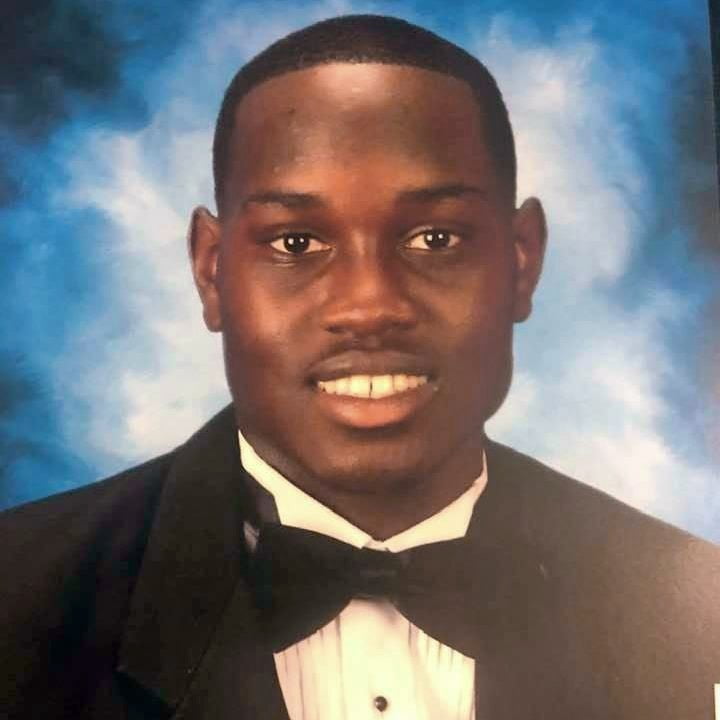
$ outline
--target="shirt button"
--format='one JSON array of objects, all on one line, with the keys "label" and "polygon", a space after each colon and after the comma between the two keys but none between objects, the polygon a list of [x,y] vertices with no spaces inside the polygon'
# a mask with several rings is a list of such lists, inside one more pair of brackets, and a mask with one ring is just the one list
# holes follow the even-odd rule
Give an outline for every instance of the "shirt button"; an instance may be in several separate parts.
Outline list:
[{"label": "shirt button", "polygon": [[373,701],[374,706],[378,711],[383,712],[387,709],[388,705],[387,699],[383,696],[376,696]]}]

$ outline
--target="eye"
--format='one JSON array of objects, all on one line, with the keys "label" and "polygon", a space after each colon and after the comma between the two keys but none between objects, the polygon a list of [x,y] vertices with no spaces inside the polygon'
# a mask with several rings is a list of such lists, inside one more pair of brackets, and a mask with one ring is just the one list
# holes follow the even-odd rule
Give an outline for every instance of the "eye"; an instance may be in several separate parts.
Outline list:
[{"label": "eye", "polygon": [[327,250],[329,249],[326,243],[320,241],[309,233],[286,233],[269,243],[272,248],[282,253],[295,255],[308,254]]},{"label": "eye", "polygon": [[456,246],[460,241],[460,237],[456,234],[446,230],[440,229],[428,229],[414,235],[406,241],[405,246],[411,249],[427,251],[440,250]]}]

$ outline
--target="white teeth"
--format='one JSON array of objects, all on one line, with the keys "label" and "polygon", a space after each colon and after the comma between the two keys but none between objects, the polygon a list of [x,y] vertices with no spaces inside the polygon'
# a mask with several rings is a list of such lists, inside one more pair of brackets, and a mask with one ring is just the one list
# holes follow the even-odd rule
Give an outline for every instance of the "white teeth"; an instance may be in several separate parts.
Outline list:
[{"label": "white teeth", "polygon": [[326,381],[318,381],[317,385],[320,390],[329,394],[333,394],[374,399],[386,397],[418,387],[428,382],[427,376],[422,376],[400,374],[396,375],[381,375],[375,376],[357,375]]},{"label": "white teeth", "polygon": [[401,392],[408,389],[409,385],[409,381],[408,376],[404,375],[393,375],[393,387],[396,392]]},{"label": "white teeth", "polygon": [[392,376],[388,375],[376,376],[372,378],[371,387],[371,398],[381,398],[393,394],[393,383]]},{"label": "white teeth", "polygon": [[370,376],[362,375],[355,376],[351,376],[350,380],[349,395],[357,397],[369,397],[371,389],[371,383]]}]

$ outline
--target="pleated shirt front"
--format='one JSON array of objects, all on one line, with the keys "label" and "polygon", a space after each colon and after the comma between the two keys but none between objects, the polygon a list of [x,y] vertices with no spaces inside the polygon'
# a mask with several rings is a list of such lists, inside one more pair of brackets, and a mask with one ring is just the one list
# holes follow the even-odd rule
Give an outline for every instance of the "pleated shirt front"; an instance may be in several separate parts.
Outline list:
[{"label": "pleated shirt front", "polygon": [[[474,720],[475,674],[474,660],[432,638],[407,620],[388,600],[354,599],[329,623],[309,637],[274,655],[278,679],[291,720]],[[242,464],[251,477],[273,497],[279,521],[283,524],[325,534],[355,547],[399,552],[424,544],[463,537],[467,530],[475,503],[487,483],[486,462],[482,473],[463,494],[437,513],[414,526],[384,541],[378,541],[295,486],[261,458],[239,432]]]}]

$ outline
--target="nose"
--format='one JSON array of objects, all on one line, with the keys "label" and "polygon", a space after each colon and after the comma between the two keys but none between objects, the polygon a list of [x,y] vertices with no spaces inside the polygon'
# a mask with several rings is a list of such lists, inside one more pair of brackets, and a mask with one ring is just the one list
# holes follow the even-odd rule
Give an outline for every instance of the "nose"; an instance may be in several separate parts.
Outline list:
[{"label": "nose", "polygon": [[357,338],[380,337],[394,331],[407,330],[415,326],[417,319],[416,308],[410,297],[402,275],[390,256],[376,250],[365,252],[339,262],[332,272],[333,280],[323,315],[323,325],[327,331],[337,334],[347,334]]}]

